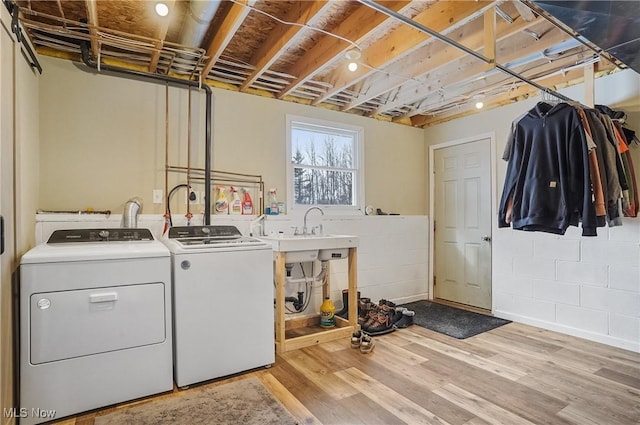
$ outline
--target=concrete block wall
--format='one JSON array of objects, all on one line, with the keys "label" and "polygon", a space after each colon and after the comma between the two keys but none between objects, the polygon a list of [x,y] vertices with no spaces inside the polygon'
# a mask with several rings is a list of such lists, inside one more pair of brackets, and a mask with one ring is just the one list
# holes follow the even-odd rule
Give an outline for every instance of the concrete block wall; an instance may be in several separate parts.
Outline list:
[{"label": "concrete block wall", "polygon": [[[309,216],[309,225],[323,224],[324,234],[348,234],[360,237],[357,255],[358,286],[362,297],[369,297],[376,302],[383,298],[402,303],[428,298],[428,216],[325,216],[321,218],[315,214]],[[119,227],[122,219],[120,214],[113,214],[109,217],[85,215],[49,214],[37,214],[36,219],[36,243],[44,243],[55,229],[109,227]],[[342,307],[342,290],[348,287],[347,260],[330,261],[331,296],[338,309]],[[265,223],[266,234],[282,232],[289,234],[293,233],[292,226],[302,227],[302,218],[294,215],[268,216]],[[235,224],[243,234],[249,234],[250,221],[255,217],[239,216],[213,216],[212,224]],[[157,238],[161,237],[164,220],[161,215],[143,214],[138,219],[139,226],[149,228]],[[318,287],[312,291],[313,295],[309,310],[302,315],[316,315],[322,302],[322,290]],[[295,296],[298,289],[297,285],[288,285],[286,296]],[[175,216],[173,225],[184,225],[184,216]],[[301,277],[302,273],[297,265],[293,271],[293,277]],[[195,216],[193,225],[202,224],[202,216]],[[312,271],[308,266],[307,275]]]},{"label": "concrete block wall", "polygon": [[623,227],[599,228],[597,237],[582,237],[580,228],[571,227],[564,236],[499,229],[493,235],[493,311],[497,316],[554,330],[640,352],[640,223],[638,219],[623,219]]},{"label": "concrete block wall", "polygon": [[[322,220],[324,234],[347,234],[359,236],[359,244],[357,255],[358,287],[362,297],[368,297],[377,302],[383,298],[399,303],[409,302],[428,298],[428,216],[345,216],[337,217],[325,216]],[[337,260],[330,263],[331,296],[338,309],[342,307],[342,290],[348,287],[347,260]],[[291,234],[291,225],[300,225],[302,220],[287,216],[285,217],[268,217],[266,224],[266,233],[282,231]],[[322,300],[319,288],[314,293],[314,299],[310,302],[315,308],[310,314],[318,311]],[[296,288],[288,288],[287,295],[292,295]],[[317,224],[317,217],[313,215],[313,225]]]}]

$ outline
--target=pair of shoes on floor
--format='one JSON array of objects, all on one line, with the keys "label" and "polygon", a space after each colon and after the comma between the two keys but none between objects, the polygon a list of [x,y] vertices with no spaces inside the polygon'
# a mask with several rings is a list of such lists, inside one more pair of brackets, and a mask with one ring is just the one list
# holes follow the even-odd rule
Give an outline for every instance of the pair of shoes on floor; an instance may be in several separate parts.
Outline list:
[{"label": "pair of shoes on floor", "polygon": [[413,319],[414,321],[415,312],[408,309],[404,307],[396,307],[396,314],[394,317],[394,323],[393,323],[396,328],[406,328],[414,324]]},{"label": "pair of shoes on floor", "polygon": [[392,308],[396,308],[396,304],[390,301],[383,299],[381,299],[378,304],[381,306],[384,305],[388,306]]},{"label": "pair of shoes on floor", "polygon": [[369,335],[361,331],[357,331],[352,334],[351,341],[351,347],[355,349],[355,348],[359,348],[360,352],[364,354],[370,353],[373,349],[375,345],[374,341],[373,341]]},{"label": "pair of shoes on floor", "polygon": [[360,323],[363,331],[364,332],[370,335],[382,335],[394,331],[393,321],[396,314],[395,308],[387,304],[379,304],[381,305],[372,304],[367,317]]}]

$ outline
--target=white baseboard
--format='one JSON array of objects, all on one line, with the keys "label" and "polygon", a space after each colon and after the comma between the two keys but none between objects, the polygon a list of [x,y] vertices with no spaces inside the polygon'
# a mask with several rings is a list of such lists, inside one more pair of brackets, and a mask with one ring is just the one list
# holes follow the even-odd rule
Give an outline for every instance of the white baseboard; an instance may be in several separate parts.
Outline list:
[{"label": "white baseboard", "polygon": [[534,326],[545,329],[577,337],[631,351],[640,353],[640,341],[631,341],[618,338],[611,336],[594,333],[564,325],[545,321],[533,318],[499,310],[494,310],[494,316],[516,322]]},{"label": "white baseboard", "polygon": [[392,302],[399,305],[417,301],[424,300],[429,300],[429,297],[427,292],[420,294],[397,298],[391,299]]}]

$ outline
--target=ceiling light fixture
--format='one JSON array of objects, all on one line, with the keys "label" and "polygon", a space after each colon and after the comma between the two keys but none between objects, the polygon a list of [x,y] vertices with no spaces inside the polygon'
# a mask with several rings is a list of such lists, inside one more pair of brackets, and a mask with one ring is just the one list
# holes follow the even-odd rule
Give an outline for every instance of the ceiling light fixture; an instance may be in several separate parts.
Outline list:
[{"label": "ceiling light fixture", "polygon": [[346,59],[349,60],[348,67],[349,71],[354,72],[358,69],[358,65],[357,61],[361,56],[361,52],[357,49],[354,48],[347,51],[345,54]]},{"label": "ceiling light fixture", "polygon": [[477,94],[473,96],[473,100],[475,100],[476,101],[475,106],[478,109],[482,109],[484,106],[483,100],[485,97],[485,95],[483,94]]},{"label": "ceiling light fixture", "polygon": [[159,3],[156,3],[155,8],[156,13],[160,16],[163,17],[167,16],[169,12],[169,8],[168,7],[165,3],[161,2],[157,2]]}]

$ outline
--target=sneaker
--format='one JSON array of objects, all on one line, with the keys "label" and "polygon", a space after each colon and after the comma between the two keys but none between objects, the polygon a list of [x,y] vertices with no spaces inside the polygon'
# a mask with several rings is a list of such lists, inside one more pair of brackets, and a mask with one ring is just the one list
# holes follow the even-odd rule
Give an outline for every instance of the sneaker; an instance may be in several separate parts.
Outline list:
[{"label": "sneaker", "polygon": [[413,322],[415,314],[415,312],[410,310],[406,310],[401,314],[403,315],[401,319],[396,322],[395,325],[398,328],[405,328],[414,324]]},{"label": "sneaker", "polygon": [[374,341],[373,341],[369,335],[363,333],[360,345],[360,352],[364,354],[370,353],[373,349],[375,345]]},{"label": "sneaker", "polygon": [[363,335],[360,331],[359,331],[352,333],[351,340],[351,348],[358,348],[361,346]]}]

